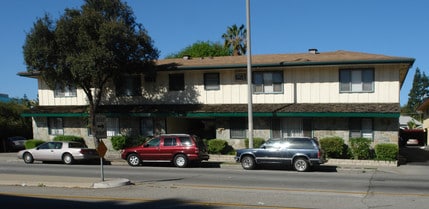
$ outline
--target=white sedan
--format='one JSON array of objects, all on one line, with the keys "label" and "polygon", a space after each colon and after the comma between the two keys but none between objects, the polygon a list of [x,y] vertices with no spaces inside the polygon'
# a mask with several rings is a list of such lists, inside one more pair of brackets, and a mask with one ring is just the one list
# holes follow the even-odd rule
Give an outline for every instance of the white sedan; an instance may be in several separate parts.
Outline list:
[{"label": "white sedan", "polygon": [[18,158],[23,159],[25,163],[32,163],[35,161],[61,161],[66,164],[71,164],[77,160],[92,160],[99,159],[99,156],[96,150],[88,148],[86,145],[78,142],[73,142],[47,142],[40,145],[34,148],[30,149],[22,150],[18,152]]}]

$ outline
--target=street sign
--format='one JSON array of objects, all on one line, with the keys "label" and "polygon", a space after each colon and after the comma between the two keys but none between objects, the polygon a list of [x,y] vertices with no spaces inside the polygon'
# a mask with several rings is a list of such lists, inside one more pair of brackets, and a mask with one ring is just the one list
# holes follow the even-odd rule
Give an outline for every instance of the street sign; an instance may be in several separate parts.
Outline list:
[{"label": "street sign", "polygon": [[95,116],[95,126],[94,128],[95,132],[94,136],[97,138],[107,138],[107,133],[106,120],[106,116],[104,115],[99,114]]},{"label": "street sign", "polygon": [[104,158],[105,155],[107,151],[107,147],[106,146],[102,140],[100,140],[98,144],[97,151],[100,157],[100,158]]}]

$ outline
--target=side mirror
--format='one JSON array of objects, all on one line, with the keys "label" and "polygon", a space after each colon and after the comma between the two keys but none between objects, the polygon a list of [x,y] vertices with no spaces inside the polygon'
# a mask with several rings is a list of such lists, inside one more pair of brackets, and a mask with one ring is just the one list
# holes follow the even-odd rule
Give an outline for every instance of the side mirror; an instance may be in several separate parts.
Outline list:
[{"label": "side mirror", "polygon": [[144,144],[143,147],[149,147],[149,145],[148,144]]}]

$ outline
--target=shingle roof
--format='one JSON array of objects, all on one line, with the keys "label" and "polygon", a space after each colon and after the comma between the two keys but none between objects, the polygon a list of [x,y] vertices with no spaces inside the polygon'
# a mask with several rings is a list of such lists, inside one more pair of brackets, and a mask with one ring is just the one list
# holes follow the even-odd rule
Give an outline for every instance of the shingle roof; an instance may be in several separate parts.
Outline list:
[{"label": "shingle roof", "polygon": [[[415,62],[413,58],[389,56],[384,55],[355,52],[339,50],[340,51],[316,53],[279,54],[252,55],[252,65],[266,65],[270,64],[285,65],[300,65],[323,64],[323,63],[332,64],[336,63],[338,64],[350,62],[350,63],[363,62],[402,62],[407,63],[411,66]],[[219,67],[226,66],[247,65],[247,56],[223,56],[221,57],[198,57],[187,59],[178,58],[174,59],[167,59],[159,60],[155,63],[158,65],[174,65],[180,68],[193,67],[207,67],[214,66]]]},{"label": "shingle roof", "polygon": [[[401,105],[393,103],[376,103],[354,104],[341,104],[337,103],[333,104],[253,104],[253,113],[383,113],[399,113]],[[167,114],[172,113],[179,113],[183,114],[192,113],[246,113],[247,115],[248,108],[247,104],[208,105],[198,104],[186,104],[182,105],[178,104],[164,105],[110,105],[100,106],[100,112],[103,113],[125,114],[146,113],[163,113]],[[36,114],[48,114],[83,113],[87,113],[87,106],[37,106],[25,113],[29,116]]]}]

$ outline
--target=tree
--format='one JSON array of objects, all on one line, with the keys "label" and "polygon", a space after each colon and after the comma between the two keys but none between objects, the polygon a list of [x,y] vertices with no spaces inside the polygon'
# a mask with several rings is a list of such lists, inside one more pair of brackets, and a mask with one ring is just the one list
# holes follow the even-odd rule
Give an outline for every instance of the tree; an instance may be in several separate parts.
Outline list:
[{"label": "tree", "polygon": [[21,117],[21,113],[22,113],[30,108],[18,101],[24,101],[19,99],[15,99],[9,102],[0,102],[0,139],[4,139],[8,137],[15,136],[22,136],[29,139],[32,138],[32,126],[31,119],[27,118]]},{"label": "tree", "polygon": [[24,57],[28,71],[38,71],[46,83],[53,89],[57,86],[65,87],[72,86],[80,88],[85,92],[89,105],[90,125],[94,125],[94,119],[108,83],[117,79],[124,74],[153,72],[153,60],[157,59],[159,54],[147,32],[141,24],[136,23],[135,17],[130,7],[119,0],[85,0],[85,4],[79,9],[65,9],[64,14],[55,22],[46,14],[43,18],[38,18],[31,30],[27,35],[23,48]]},{"label": "tree", "polygon": [[187,47],[176,53],[171,54],[166,57],[167,58],[181,58],[185,56],[198,57],[211,57],[222,56],[226,56],[230,55],[230,53],[229,49],[223,46],[219,43],[213,43],[209,41],[204,42],[202,41],[197,41],[197,42]]},{"label": "tree", "polygon": [[429,96],[429,78],[424,74],[426,73],[421,73],[419,68],[417,68],[413,79],[413,84],[411,89],[408,95],[409,97],[407,104],[403,109],[402,112],[413,115],[411,114],[416,114],[416,110],[419,105]]},{"label": "tree", "polygon": [[246,40],[246,35],[247,31],[244,26],[243,24],[239,27],[235,24],[229,27],[228,26],[226,33],[223,34],[222,37],[224,40],[224,47],[228,48],[232,51],[232,55],[235,56],[242,55],[246,54],[247,47]]}]

